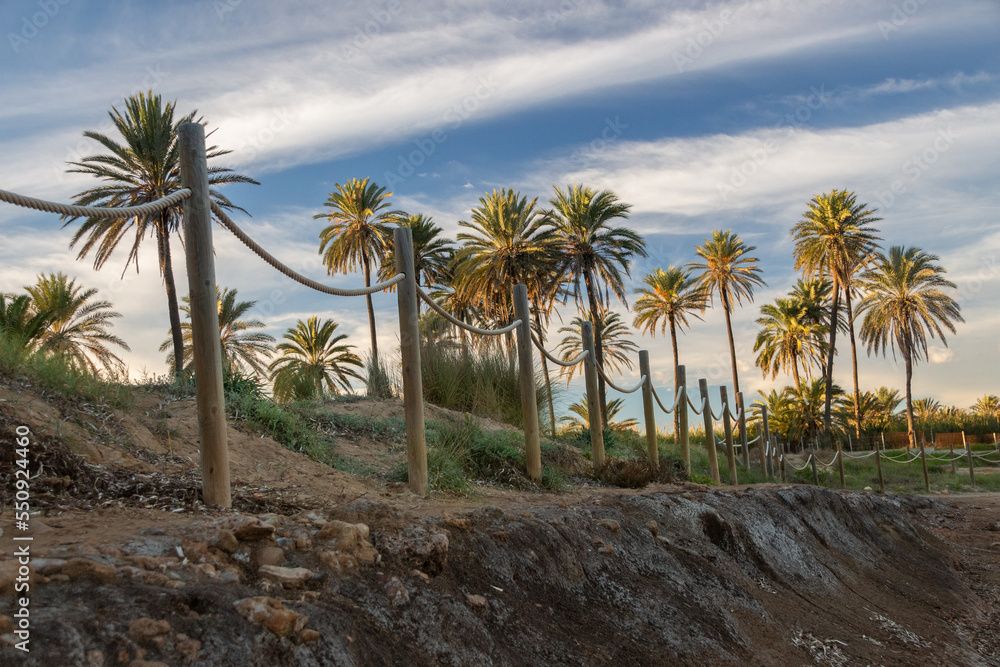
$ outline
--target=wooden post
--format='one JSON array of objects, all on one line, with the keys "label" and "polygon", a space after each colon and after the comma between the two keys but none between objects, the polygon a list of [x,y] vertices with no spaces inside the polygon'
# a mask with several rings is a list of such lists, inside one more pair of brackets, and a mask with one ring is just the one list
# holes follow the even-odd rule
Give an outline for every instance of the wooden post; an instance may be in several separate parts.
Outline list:
[{"label": "wooden post", "polygon": [[970,482],[973,488],[975,487],[975,480],[973,456],[972,455],[971,444],[966,439],[965,432],[962,430],[962,436],[963,444],[965,448],[968,460],[968,465],[970,478]]},{"label": "wooden post", "polygon": [[[884,431],[880,433],[881,441],[883,450],[886,448],[884,436]],[[876,442],[876,449],[878,448]]]},{"label": "wooden post", "polygon": [[179,160],[182,186],[191,189],[192,195],[184,201],[184,231],[191,317],[191,328],[199,431],[201,439],[202,494],[205,504],[227,508],[231,507],[230,477],[218,307],[218,294],[215,276],[212,225],[204,126],[199,123],[183,123],[178,128]]},{"label": "wooden post", "polygon": [[737,424],[741,447],[744,458],[744,466],[749,473],[750,468],[750,462],[746,422],[746,415],[744,407],[743,393],[738,391],[735,397],[739,411],[740,416]]},{"label": "wooden post", "polygon": [[[761,413],[760,436],[759,440],[762,451],[771,447],[768,418],[768,413],[766,404],[762,404],[761,409]],[[765,473],[773,478],[775,475],[775,468],[773,464],[773,457],[766,457],[766,451],[765,456],[767,459],[767,464],[765,468]]]},{"label": "wooden post", "polygon": [[699,380],[700,393],[704,400],[703,419],[705,429],[706,445],[708,454],[711,479],[717,484],[721,483],[719,471],[712,413],[708,391],[708,384],[707,379],[703,378]]},{"label": "wooden post", "polygon": [[882,451],[878,448],[878,444],[876,442],[876,448],[874,456],[875,456],[877,469],[878,479],[880,493],[885,494],[885,486],[882,467],[881,457]]},{"label": "wooden post", "polygon": [[638,354],[639,360],[640,375],[646,378],[642,388],[644,418],[646,431],[647,451],[650,465],[652,469],[657,470],[659,462],[659,456],[652,390],[652,383],[648,350],[640,350]]},{"label": "wooden post", "polygon": [[780,444],[776,435],[771,437],[773,462],[772,467],[774,476],[779,478],[779,466],[781,458]]},{"label": "wooden post", "polygon": [[848,437],[849,451],[853,452],[853,448],[852,441],[850,434],[848,432],[847,437]]},{"label": "wooden post", "polygon": [[727,390],[726,386],[720,386],[720,395],[722,406],[722,416],[727,459],[729,484],[734,486],[738,484],[734,437],[730,415],[730,408]]},{"label": "wooden post", "polygon": [[951,439],[949,439],[949,457],[951,461],[951,466],[953,475],[957,474],[957,466],[955,457],[954,452],[954,448]]},{"label": "wooden post", "polygon": [[394,251],[397,273],[402,273],[406,276],[397,286],[402,377],[407,449],[408,481],[409,488],[418,495],[426,497],[428,490],[428,479],[423,406],[416,277],[412,241],[412,229],[398,226],[394,231]]},{"label": "wooden post", "polygon": [[844,456],[843,456],[841,443],[838,439],[836,443],[839,476],[840,480],[840,486],[842,489],[846,488],[845,472],[844,467]]},{"label": "wooden post", "polygon": [[814,440],[810,447],[811,463],[811,468],[815,485],[819,486],[819,481],[817,464],[816,451],[816,441]]},{"label": "wooden post", "polygon": [[993,437],[996,451],[999,456],[1000,454],[1000,442],[998,442],[997,435],[996,433],[992,433]]},{"label": "wooden post", "polygon": [[688,396],[686,376],[686,367],[680,364],[677,369],[677,375],[680,383],[675,388],[675,392],[683,392],[676,408],[678,411],[678,425],[679,433],[675,435],[679,440],[681,456],[684,462],[686,476],[690,476],[691,472]]},{"label": "wooden post", "polygon": [[922,465],[922,470],[924,478],[925,484],[925,490],[929,493],[929,477],[927,465],[926,454],[926,440],[920,448],[921,459]]},{"label": "wooden post", "polygon": [[529,479],[538,484],[541,480],[541,462],[536,391],[534,379],[532,344],[530,330],[530,312],[526,285],[516,284],[513,289],[515,316],[521,323],[517,330],[517,346],[520,377],[521,401],[524,425],[527,472]]},{"label": "wooden post", "polygon": [[601,415],[597,372],[592,323],[588,321],[584,321],[581,326],[581,332],[583,348],[588,352],[587,357],[584,362],[588,409],[588,418],[592,450],[592,459],[595,469],[603,466],[605,458],[603,436],[603,426]]},{"label": "wooden post", "polygon": [[782,483],[786,482],[786,463],[784,454],[783,450],[778,454],[780,466],[780,477]]}]

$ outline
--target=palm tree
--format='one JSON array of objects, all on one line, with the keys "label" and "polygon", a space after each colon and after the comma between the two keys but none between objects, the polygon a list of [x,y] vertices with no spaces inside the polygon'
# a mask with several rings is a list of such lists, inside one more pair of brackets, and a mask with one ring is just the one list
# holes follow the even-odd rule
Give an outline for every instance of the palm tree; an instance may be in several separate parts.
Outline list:
[{"label": "palm tree", "polygon": [[[669,331],[674,363],[674,383],[675,389],[680,386],[679,369],[679,357],[677,341],[677,329],[689,326],[688,315],[701,319],[699,314],[706,309],[708,296],[697,280],[691,277],[686,269],[669,266],[666,271],[658,269],[643,278],[643,282],[649,288],[640,288],[635,291],[640,295],[634,306],[636,314],[633,324],[640,332],[647,332],[654,336],[658,324],[663,334]],[[674,429],[676,434],[679,428],[679,411],[674,412]]]},{"label": "palm tree", "polygon": [[[238,290],[217,287],[218,316],[220,329],[220,339],[223,363],[229,370],[266,375],[265,361],[273,352],[274,337],[262,332],[249,330],[265,328],[266,324],[259,320],[242,320],[241,318],[256,305],[256,301],[237,301]],[[192,332],[190,320],[190,304],[189,297],[185,296],[181,308],[188,321],[182,323],[184,346],[184,371],[192,372],[194,355]],[[158,349],[162,352],[170,349],[171,341],[168,337]]]},{"label": "palm tree", "polygon": [[[433,219],[422,214],[403,214],[391,220],[402,227],[411,228],[415,268],[415,276],[417,284],[423,283],[428,288],[445,283],[449,276],[450,266],[455,254],[454,243],[451,239],[440,237],[443,229],[433,223]],[[390,279],[396,274],[394,249],[391,236],[387,240],[387,248],[378,273],[379,281],[385,281]]]},{"label": "palm tree", "polygon": [[977,400],[971,408],[972,412],[984,418],[995,418],[1000,416],[1000,397],[993,395],[985,395],[977,399]]},{"label": "palm tree", "polygon": [[866,294],[858,306],[858,313],[864,313],[861,336],[869,351],[884,354],[891,348],[894,357],[898,351],[905,362],[907,424],[911,446],[915,445],[911,380],[913,365],[922,358],[927,359],[927,337],[938,337],[947,346],[944,329],[955,333],[954,323],[963,321],[960,305],[944,290],[954,289],[955,285],[943,277],[946,270],[936,263],[939,258],[914,247],[893,246],[887,255],[878,252],[874,268],[865,273],[860,282]]},{"label": "palm tree", "polygon": [[460,221],[458,226],[471,231],[458,233],[457,238],[462,244],[456,254],[454,263],[455,287],[465,300],[479,300],[486,317],[505,323],[513,319],[513,284],[525,284],[528,290],[529,299],[537,303],[543,290],[537,279],[540,273],[552,270],[556,260],[556,239],[551,225],[536,208],[537,198],[530,201],[512,189],[502,189],[480,197],[479,205],[471,210],[471,221]]},{"label": "palm tree", "polygon": [[[600,315],[601,328],[595,332],[595,342],[600,339],[605,353],[605,362],[618,373],[622,373],[622,367],[633,369],[632,359],[639,349],[636,343],[629,338],[631,332],[618,313],[613,312]],[[558,333],[568,333],[556,347],[561,359],[566,362],[576,358],[583,352],[580,330],[585,320],[577,315],[568,326],[561,327]],[[566,375],[567,387],[577,369],[583,368],[581,364],[571,367],[561,367],[561,374]]]},{"label": "palm tree", "polygon": [[751,412],[754,420],[759,421],[764,408],[766,408],[768,414],[769,430],[771,434],[783,436],[787,440],[791,440],[795,419],[795,415],[789,393],[790,388],[786,387],[781,390],[772,389],[766,394],[761,390],[757,390],[761,398],[755,399],[751,407]]},{"label": "palm tree", "polygon": [[[113,107],[109,115],[122,139],[121,143],[99,132],[87,131],[83,135],[99,143],[109,152],[84,157],[81,162],[69,162],[74,167],[67,172],[89,174],[105,183],[77,194],[74,199],[77,205],[112,207],[135,206],[162,198],[181,188],[177,128],[180,124],[194,121],[197,111],[192,112],[174,122],[175,103],[162,104],[161,97],[150,92],[126,97],[124,113]],[[94,249],[94,268],[98,270],[108,261],[122,239],[131,234],[133,238],[125,266],[135,262],[137,272],[140,243],[148,236],[156,239],[159,266],[166,290],[175,371],[181,373],[183,354],[183,341],[170,245],[170,235],[181,230],[184,205],[179,203],[158,213],[121,219],[87,218],[73,236],[70,247],[83,240],[77,259],[83,259]],[[208,168],[210,186],[237,183],[260,184],[227,168],[212,166]],[[211,186],[210,196],[221,208],[242,210]],[[232,152],[212,146],[207,149],[207,158],[212,159]],[[78,218],[70,217],[64,227]]]},{"label": "palm tree", "polygon": [[[390,232],[386,222],[406,215],[397,211],[386,211],[392,193],[365,178],[361,180],[353,179],[344,185],[336,183],[337,192],[331,192],[324,205],[329,208],[328,212],[314,215],[314,219],[326,219],[332,223],[321,231],[319,252],[323,257],[329,273],[354,271],[360,264],[366,287],[370,287],[372,269],[380,263],[387,249]],[[378,353],[375,316],[371,294],[366,294],[366,300],[370,330],[372,356],[377,364]]]},{"label": "palm tree", "polygon": [[[575,416],[567,415],[561,416],[560,421],[566,423],[568,428],[576,430],[589,430],[590,424],[588,403],[585,396],[580,402],[570,404],[568,408]],[[613,420],[624,406],[624,400],[620,398],[615,398],[607,405],[608,419],[606,426],[608,430],[622,431],[635,429],[638,425],[637,419],[631,418],[620,421]]]},{"label": "palm tree", "polygon": [[0,293],[0,332],[7,340],[29,352],[36,348],[49,323],[53,316],[51,312],[39,311],[33,308],[31,296],[26,294],[19,295]]},{"label": "palm tree", "polygon": [[310,399],[327,393],[339,394],[341,389],[347,390],[351,389],[350,378],[361,380],[361,375],[353,367],[362,368],[362,360],[351,351],[354,346],[340,343],[348,336],[344,334],[334,335],[339,324],[332,320],[318,321],[317,315],[304,322],[299,320],[294,328],[289,328],[283,337],[287,342],[278,343],[276,350],[282,355],[269,365],[274,386],[274,398],[279,401]]},{"label": "palm tree", "polygon": [[[567,187],[564,192],[556,185],[554,198],[550,200],[552,208],[545,213],[554,226],[561,241],[562,265],[559,273],[573,283],[575,300],[580,309],[586,302],[595,334],[595,354],[597,366],[603,370],[605,356],[600,337],[595,333],[601,329],[600,316],[609,306],[609,295],[613,294],[627,306],[623,275],[630,276],[630,261],[633,256],[647,257],[644,240],[639,234],[625,227],[614,227],[613,221],[627,218],[632,205],[624,203],[610,190],[597,191],[579,184]],[[602,418],[607,419],[606,387],[603,378],[599,377],[598,382]]]},{"label": "palm tree", "polygon": [[754,288],[767,285],[761,277],[757,258],[749,255],[757,247],[748,245],[730,230],[724,231],[714,230],[710,239],[706,239],[702,246],[695,246],[696,255],[703,261],[689,264],[690,268],[700,270],[699,285],[711,296],[713,303],[716,293],[719,297],[724,309],[730,352],[734,389],[734,395],[738,395],[740,391],[735,346],[731,321],[731,313],[734,302],[741,305],[744,299],[752,303]]},{"label": "palm tree", "polygon": [[825,429],[829,432],[831,421],[833,375],[833,360],[836,353],[836,338],[840,295],[845,297],[849,335],[851,343],[854,390],[855,422],[859,423],[859,391],[852,297],[858,275],[869,263],[878,246],[877,230],[872,225],[880,220],[866,205],[857,203],[856,195],[846,190],[833,190],[827,194],[814,196],[800,222],[792,228],[791,234],[795,242],[795,269],[803,271],[808,278],[828,277],[833,285],[833,296],[828,330],[830,339],[827,351],[826,378]]},{"label": "palm tree", "polygon": [[33,311],[38,314],[47,315],[48,323],[39,335],[40,349],[59,355],[75,368],[99,374],[98,363],[107,373],[120,374],[124,369],[124,362],[107,348],[109,344],[118,346],[130,352],[128,345],[121,339],[108,331],[113,319],[121,317],[120,313],[114,312],[110,301],[92,301],[98,290],[93,288],[85,289],[61,272],[56,274],[39,275],[35,285],[24,287],[31,298]]},{"label": "palm tree", "polygon": [[[787,387],[787,392],[793,415],[793,437],[802,437],[807,438],[813,435],[818,435],[825,427],[825,405],[826,387],[824,378],[816,378],[798,388]],[[843,391],[839,386],[833,385],[833,397],[838,398],[843,395]]]},{"label": "palm tree", "polygon": [[922,424],[936,416],[942,412],[942,407],[940,402],[930,397],[915,399],[912,404],[915,419]]},{"label": "palm tree", "polygon": [[825,348],[824,335],[827,328],[809,316],[807,304],[794,297],[777,299],[774,304],[766,304],[761,307],[761,316],[755,322],[763,327],[757,337],[753,352],[759,352],[756,363],[765,378],[770,374],[772,380],[781,372],[791,372],[797,390],[802,388],[798,367],[801,362],[807,372],[813,362],[821,362]]}]

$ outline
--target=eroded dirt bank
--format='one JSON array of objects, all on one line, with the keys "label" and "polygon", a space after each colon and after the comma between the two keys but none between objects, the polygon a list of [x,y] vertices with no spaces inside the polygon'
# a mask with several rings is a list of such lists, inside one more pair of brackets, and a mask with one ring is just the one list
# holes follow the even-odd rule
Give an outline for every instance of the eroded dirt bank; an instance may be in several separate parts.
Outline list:
[{"label": "eroded dirt bank", "polygon": [[[988,639],[995,583],[986,573],[963,579],[973,553],[956,550],[930,532],[961,529],[946,518],[954,509],[923,499],[896,499],[799,487],[771,487],[740,491],[668,491],[635,495],[599,494],[560,505],[513,508],[483,507],[461,515],[422,519],[367,499],[332,510],[252,517],[231,513],[197,516],[150,512],[145,530],[130,535],[114,531],[114,509],[96,518],[108,526],[102,537],[66,544],[39,535],[37,547],[49,556],[35,561],[38,577],[31,592],[31,654],[0,647],[2,664],[47,665],[187,664],[206,665],[728,665],[998,665]],[[70,512],[58,517],[58,527],[95,515]],[[6,595],[0,613],[12,614],[11,596]]]}]

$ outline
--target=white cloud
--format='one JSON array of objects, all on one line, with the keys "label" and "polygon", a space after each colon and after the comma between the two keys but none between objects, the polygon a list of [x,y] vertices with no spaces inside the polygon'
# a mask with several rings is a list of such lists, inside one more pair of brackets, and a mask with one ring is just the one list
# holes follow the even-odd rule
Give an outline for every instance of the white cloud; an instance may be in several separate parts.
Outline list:
[{"label": "white cloud", "polygon": [[952,361],[955,355],[953,350],[947,348],[936,346],[928,346],[928,355],[929,363],[934,364],[943,364]]}]

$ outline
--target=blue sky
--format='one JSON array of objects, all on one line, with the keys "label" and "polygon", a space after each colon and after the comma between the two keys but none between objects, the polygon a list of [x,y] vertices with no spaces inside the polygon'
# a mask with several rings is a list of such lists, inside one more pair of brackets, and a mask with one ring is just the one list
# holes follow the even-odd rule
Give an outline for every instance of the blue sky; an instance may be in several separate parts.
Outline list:
[{"label": "blue sky", "polygon": [[[81,0],[6,1],[0,9],[0,188],[65,201],[92,182],[64,172],[66,162],[94,150],[81,132],[107,127],[107,110],[131,92],[149,88],[206,117],[217,144],[234,150],[228,163],[261,181],[261,187],[233,186],[227,194],[253,214],[243,227],[278,256],[317,279],[325,276],[316,253],[321,223],[312,219],[336,183],[367,176],[394,191],[393,206],[430,215],[452,236],[485,191],[510,186],[545,203],[556,184],[580,183],[613,190],[634,208],[628,224],[646,236],[651,256],[632,266],[632,287],[654,268],[691,261],[694,247],[715,228],[731,228],[756,247],[768,286],[733,316],[745,394],[787,381],[765,381],[754,367],[752,349],[758,306],[784,294],[795,281],[788,232],[815,194],[846,187],[878,210],[885,244],[917,245],[938,255],[955,283],[967,322],[915,372],[914,393],[965,406],[984,393],[999,393],[1000,332],[1000,196],[1000,4],[993,0],[930,2],[737,0],[732,2],[582,1],[534,2],[266,2],[251,0],[100,3]],[[40,272],[64,270],[101,291],[124,315],[116,328],[134,350],[126,356],[133,375],[166,371],[158,347],[169,327],[152,244],[140,258],[141,273],[121,274],[125,254],[98,272],[76,259],[55,216],[28,212],[0,205],[0,291],[17,290]],[[331,299],[290,284],[217,229],[218,281],[259,302],[257,312],[274,336],[311,314],[336,318],[361,350],[368,346],[363,302]],[[729,377],[723,316],[716,308],[680,338],[689,378],[707,377],[716,385]],[[861,386],[902,385],[903,369],[892,361],[860,356]],[[671,387],[668,340],[635,336],[650,351],[657,387]],[[393,296],[380,296],[376,301],[380,342],[386,350],[398,344]],[[846,387],[851,381],[847,351],[839,356],[835,378]],[[327,278],[337,285],[358,285],[360,275]],[[574,384],[564,398],[575,401],[583,391]],[[182,266],[177,266],[178,285],[187,285]]]}]

